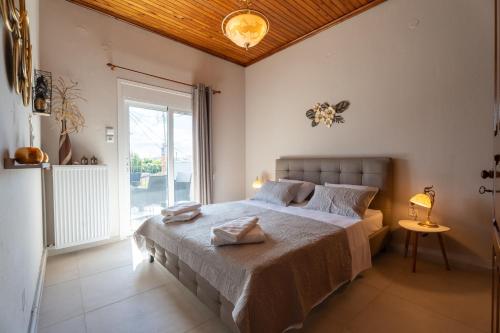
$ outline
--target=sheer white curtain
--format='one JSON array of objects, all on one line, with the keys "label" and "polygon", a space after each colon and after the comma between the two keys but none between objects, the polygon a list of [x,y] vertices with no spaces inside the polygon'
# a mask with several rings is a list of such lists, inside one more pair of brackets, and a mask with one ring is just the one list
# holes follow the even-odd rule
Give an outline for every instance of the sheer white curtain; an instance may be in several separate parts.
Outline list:
[{"label": "sheer white curtain", "polygon": [[213,92],[211,88],[198,83],[193,93],[193,119],[194,151],[194,157],[193,161],[194,167],[194,190],[195,200],[203,204],[208,204],[212,203],[213,197],[213,167],[212,148],[213,144],[212,135],[212,100]]}]

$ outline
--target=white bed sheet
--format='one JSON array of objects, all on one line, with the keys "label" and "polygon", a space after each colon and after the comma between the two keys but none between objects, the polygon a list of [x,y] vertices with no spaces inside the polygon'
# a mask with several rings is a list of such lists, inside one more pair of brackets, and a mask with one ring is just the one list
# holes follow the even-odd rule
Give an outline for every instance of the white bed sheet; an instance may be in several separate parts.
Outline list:
[{"label": "white bed sheet", "polygon": [[[383,227],[383,213],[379,210],[367,209],[365,213],[364,217],[360,222],[362,223],[365,234],[368,237],[375,232],[379,230]],[[307,205],[308,201],[301,203],[291,203],[289,207],[295,207],[302,208]]]},{"label": "white bed sheet", "polygon": [[[243,203],[294,215],[312,219],[318,221],[333,224],[346,230],[352,261],[352,273],[351,279],[354,279],[358,274],[367,269],[371,268],[371,255],[369,242],[368,238],[367,229],[360,219],[343,216],[315,210],[304,209],[300,206],[290,206],[286,207],[255,200],[244,200]],[[372,216],[377,216],[377,213]]]},{"label": "white bed sheet", "polygon": [[383,215],[382,211],[379,210],[367,209],[364,216],[363,220],[361,220],[365,233],[366,236],[368,237],[375,232],[379,230],[383,227]]}]

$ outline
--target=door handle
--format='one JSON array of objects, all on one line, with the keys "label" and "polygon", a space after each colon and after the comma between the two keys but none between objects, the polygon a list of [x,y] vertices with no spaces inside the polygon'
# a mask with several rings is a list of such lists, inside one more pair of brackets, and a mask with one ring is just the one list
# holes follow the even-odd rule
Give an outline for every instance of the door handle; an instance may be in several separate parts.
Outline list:
[{"label": "door handle", "polygon": [[[500,178],[500,173],[499,171],[494,170],[482,170],[481,173],[481,177],[482,179],[495,178]],[[500,154],[496,154],[495,156],[494,154],[495,168],[496,170],[496,168],[500,162]],[[495,172],[495,171],[496,171],[496,175]]]},{"label": "door handle", "polygon": [[[495,178],[495,174],[493,170],[482,170],[481,173],[481,177],[482,179]],[[498,170],[496,173],[496,177],[499,178],[500,178],[500,173]]]}]

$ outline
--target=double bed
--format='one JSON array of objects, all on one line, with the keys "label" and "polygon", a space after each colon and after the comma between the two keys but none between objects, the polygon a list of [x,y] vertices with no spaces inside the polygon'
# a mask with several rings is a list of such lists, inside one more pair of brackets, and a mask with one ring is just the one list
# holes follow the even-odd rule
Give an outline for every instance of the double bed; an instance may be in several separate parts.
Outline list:
[{"label": "double bed", "polygon": [[[342,216],[293,205],[286,207],[254,200],[250,200],[203,206],[201,217],[189,222],[164,224],[160,215],[144,222],[134,235],[138,245],[148,251],[152,258],[165,267],[217,314],[232,332],[281,332],[301,325],[310,310],[321,302],[339,287],[355,278],[359,273],[371,267],[371,257],[377,254],[387,242],[391,212],[392,182],[392,167],[390,158],[281,158],[276,161],[276,179],[302,180],[318,184],[328,183],[375,186],[380,190],[362,219]],[[210,243],[210,229],[242,216],[258,216],[260,224],[266,235],[265,243],[216,247]]]}]

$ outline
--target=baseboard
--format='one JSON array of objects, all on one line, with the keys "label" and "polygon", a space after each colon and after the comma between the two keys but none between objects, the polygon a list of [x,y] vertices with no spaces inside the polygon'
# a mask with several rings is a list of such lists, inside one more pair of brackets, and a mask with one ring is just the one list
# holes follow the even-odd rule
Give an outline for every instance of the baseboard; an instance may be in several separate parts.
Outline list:
[{"label": "baseboard", "polygon": [[[447,250],[447,254],[450,265],[453,268],[454,267],[462,269],[475,270],[480,270],[491,269],[490,264],[476,258],[471,257],[453,253],[449,253]],[[443,265],[443,260],[442,253],[439,251],[418,247],[418,258],[419,258]],[[398,243],[391,243],[390,248],[394,251],[400,253],[402,256],[404,253],[404,244]]]},{"label": "baseboard", "polygon": [[28,329],[28,333],[37,333],[39,314],[43,290],[45,274],[47,258],[47,254],[48,252],[46,248],[44,248],[41,259],[39,273],[35,293],[31,311],[30,320]]}]

